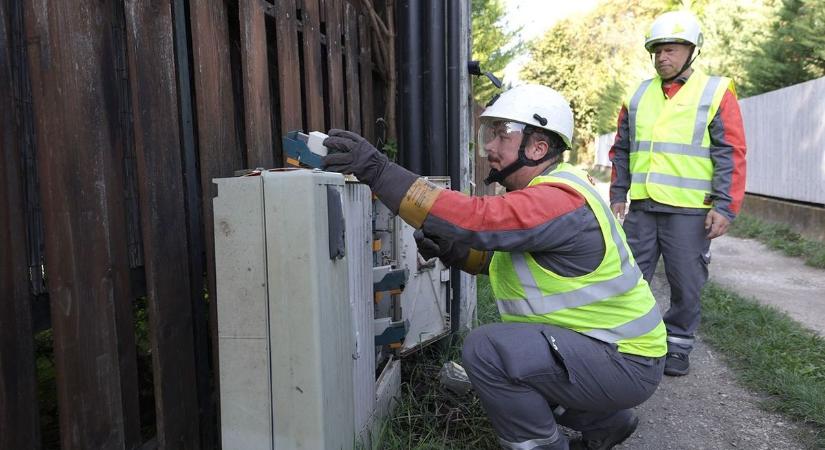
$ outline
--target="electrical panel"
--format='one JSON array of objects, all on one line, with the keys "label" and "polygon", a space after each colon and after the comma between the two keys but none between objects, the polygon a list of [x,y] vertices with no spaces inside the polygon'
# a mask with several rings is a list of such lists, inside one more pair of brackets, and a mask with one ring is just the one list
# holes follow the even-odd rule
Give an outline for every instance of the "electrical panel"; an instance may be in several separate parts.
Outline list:
[{"label": "electrical panel", "polygon": [[222,434],[223,448],[321,448],[350,449],[355,444],[354,403],[354,358],[357,353],[348,288],[348,264],[343,201],[345,186],[343,175],[319,171],[296,170],[264,172],[260,175],[216,180],[218,195],[214,200],[214,207]]}]

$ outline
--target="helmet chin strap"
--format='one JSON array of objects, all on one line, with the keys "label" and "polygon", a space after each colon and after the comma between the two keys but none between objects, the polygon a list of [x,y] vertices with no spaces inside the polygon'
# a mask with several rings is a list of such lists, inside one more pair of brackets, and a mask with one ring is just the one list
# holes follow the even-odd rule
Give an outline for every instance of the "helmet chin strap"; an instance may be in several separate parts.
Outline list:
[{"label": "helmet chin strap", "polygon": [[693,53],[696,47],[692,45],[691,54],[687,60],[678,73],[673,76],[666,79],[662,79],[663,82],[669,82],[674,80],[677,78],[689,68],[695,60],[701,53],[701,49],[700,48],[694,57]]},{"label": "helmet chin strap", "polygon": [[509,176],[521,168],[527,166],[533,167],[538,165],[554,156],[549,150],[540,160],[531,160],[527,158],[524,150],[527,142],[529,141],[529,136],[533,133],[533,129],[527,126],[522,134],[522,140],[518,152],[518,159],[506,167],[501,170],[491,169],[487,177],[484,181],[486,186],[495,182],[502,183]]}]

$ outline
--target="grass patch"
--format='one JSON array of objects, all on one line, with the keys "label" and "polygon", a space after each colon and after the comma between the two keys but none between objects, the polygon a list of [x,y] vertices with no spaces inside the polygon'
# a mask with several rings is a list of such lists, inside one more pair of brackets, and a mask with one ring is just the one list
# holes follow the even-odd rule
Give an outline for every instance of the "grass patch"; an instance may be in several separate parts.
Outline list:
[{"label": "grass patch", "polygon": [[763,405],[768,410],[779,412],[804,423],[812,425],[815,431],[813,442],[803,442],[811,448],[825,448],[825,339],[802,327],[785,314],[774,308],[761,305],[752,300],[743,298],[709,282],[702,296],[703,321],[701,328],[702,336],[715,348],[721,351],[743,385],[768,396]]},{"label": "grass patch", "polygon": [[[461,449],[498,450],[500,446],[477,396],[472,391],[465,396],[459,397],[441,388],[438,381],[438,373],[444,363],[451,360],[460,362],[463,335],[425,348],[415,355],[405,359],[402,365],[401,401],[392,418],[386,422],[380,440],[380,448],[388,450],[444,450]],[[478,277],[477,325],[500,321],[487,277]]]},{"label": "grass patch", "polygon": [[785,225],[769,223],[748,215],[740,214],[733,223],[729,231],[732,236],[755,239],[765,244],[771,249],[778,250],[789,256],[804,258],[806,264],[813,267],[825,269],[825,243],[809,240],[791,230],[789,226]]}]

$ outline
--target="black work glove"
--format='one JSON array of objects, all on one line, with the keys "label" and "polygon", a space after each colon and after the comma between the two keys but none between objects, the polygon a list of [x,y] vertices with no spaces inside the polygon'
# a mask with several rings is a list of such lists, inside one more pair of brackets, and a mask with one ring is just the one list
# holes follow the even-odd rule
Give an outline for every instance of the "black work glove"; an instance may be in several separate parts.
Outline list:
[{"label": "black work glove", "polygon": [[347,131],[333,128],[322,144],[328,149],[328,155],[323,158],[323,166],[324,170],[354,175],[362,182],[372,186],[380,176],[389,161],[386,155],[381,153],[365,139],[357,134]]},{"label": "black work glove", "polygon": [[425,233],[423,230],[419,229],[413,233],[420,254],[427,260],[437,257],[447,266],[456,266],[461,267],[466,260],[469,253],[469,247],[463,245],[457,244],[453,241],[445,239],[440,236]]},{"label": "black work glove", "polygon": [[368,185],[379,198],[393,213],[397,214],[404,196],[412,184],[417,180],[418,176],[396,164],[390,162],[386,155],[382,154],[364,138],[355,133],[338,129],[332,129],[322,144],[328,148],[328,155],[323,158],[323,170],[353,174],[362,182]]}]

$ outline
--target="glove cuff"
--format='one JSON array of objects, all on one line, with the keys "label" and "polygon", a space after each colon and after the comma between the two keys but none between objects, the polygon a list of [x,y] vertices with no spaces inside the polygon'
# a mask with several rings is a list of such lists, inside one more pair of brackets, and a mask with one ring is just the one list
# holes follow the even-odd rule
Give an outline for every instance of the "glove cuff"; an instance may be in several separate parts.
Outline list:
[{"label": "glove cuff", "polygon": [[491,256],[490,252],[472,249],[469,249],[469,251],[463,262],[462,270],[471,274],[477,274],[486,272]]},{"label": "glove cuff", "polygon": [[419,178],[417,175],[398,165],[391,162],[387,162],[371,185],[372,190],[378,197],[394,214],[398,214],[405,196]]}]

